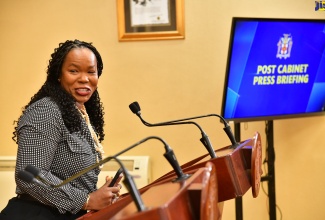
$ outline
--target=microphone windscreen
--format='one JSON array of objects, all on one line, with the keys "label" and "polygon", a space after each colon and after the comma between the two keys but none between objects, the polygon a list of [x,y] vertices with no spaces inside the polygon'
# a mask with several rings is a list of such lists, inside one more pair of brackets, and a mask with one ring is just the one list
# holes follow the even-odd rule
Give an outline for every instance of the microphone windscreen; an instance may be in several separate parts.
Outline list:
[{"label": "microphone windscreen", "polygon": [[25,180],[24,181],[29,183],[33,182],[34,176],[30,173],[24,170],[22,170],[18,172],[18,176],[21,180]]},{"label": "microphone windscreen", "polygon": [[140,107],[138,103],[139,102],[134,102],[130,104],[129,107],[131,111],[135,114],[136,114],[140,111],[141,111]]},{"label": "microphone windscreen", "polygon": [[137,107],[139,110],[140,112],[141,110],[140,106],[138,102],[134,102],[134,103]]},{"label": "microphone windscreen", "polygon": [[38,176],[40,172],[41,171],[37,168],[31,165],[27,165],[25,168],[25,170],[34,175],[34,177]]}]

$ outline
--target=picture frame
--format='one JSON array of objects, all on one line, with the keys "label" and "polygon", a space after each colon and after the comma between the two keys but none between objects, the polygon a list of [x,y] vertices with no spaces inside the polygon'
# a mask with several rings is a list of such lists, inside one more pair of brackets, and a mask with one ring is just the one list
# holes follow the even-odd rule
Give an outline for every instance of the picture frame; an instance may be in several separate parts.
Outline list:
[{"label": "picture frame", "polygon": [[184,0],[117,0],[118,31],[118,38],[120,42],[127,41],[161,40],[181,39],[185,39],[184,14]]}]

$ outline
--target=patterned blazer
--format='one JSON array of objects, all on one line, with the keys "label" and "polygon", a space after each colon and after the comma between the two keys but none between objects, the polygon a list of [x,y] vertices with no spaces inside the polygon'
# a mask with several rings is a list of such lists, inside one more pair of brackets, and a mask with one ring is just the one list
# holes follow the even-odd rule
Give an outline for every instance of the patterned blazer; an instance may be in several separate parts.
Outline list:
[{"label": "patterned blazer", "polygon": [[19,194],[27,193],[42,203],[56,208],[61,213],[70,212],[74,214],[80,211],[87,198],[87,195],[97,189],[97,184],[99,169],[94,169],[69,183],[59,188],[46,188],[33,183],[27,183],[21,180],[17,177],[17,173],[24,168],[27,164],[33,165],[41,169],[41,173],[46,180],[56,185],[82,170],[96,163],[96,157],[102,157],[96,151],[92,137],[86,123],[82,124],[82,132],[70,133],[64,124],[60,110],[56,103],[49,98],[43,98],[28,107],[18,122],[18,148],[15,175],[16,185],[17,183],[16,193]]}]

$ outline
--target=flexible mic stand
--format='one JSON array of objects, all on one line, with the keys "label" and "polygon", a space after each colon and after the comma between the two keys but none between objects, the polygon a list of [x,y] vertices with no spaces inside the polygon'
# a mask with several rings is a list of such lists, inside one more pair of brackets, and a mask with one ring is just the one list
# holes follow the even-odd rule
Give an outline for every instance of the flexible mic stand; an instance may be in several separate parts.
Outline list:
[{"label": "flexible mic stand", "polygon": [[217,157],[215,153],[211,143],[208,136],[199,125],[195,122],[190,121],[190,122],[173,121],[158,123],[152,124],[145,121],[141,116],[141,110],[139,104],[136,102],[129,104],[129,107],[133,113],[135,113],[140,119],[143,124],[149,127],[164,126],[176,125],[183,124],[193,124],[197,127],[198,127],[201,132],[202,137],[201,138],[200,140],[201,142],[205,147],[209,153],[211,158],[215,158]]},{"label": "flexible mic stand", "polygon": [[[171,124],[177,122],[181,122],[190,120],[197,119],[214,116],[215,117],[217,117],[223,122],[224,126],[223,130],[225,131],[227,135],[230,140],[232,145],[229,147],[235,149],[239,144],[236,140],[234,135],[229,124],[227,122],[221,115],[215,114],[206,114],[208,115],[197,116],[186,118],[168,121],[157,123],[158,125],[161,124]],[[140,106],[138,102],[134,102],[130,104],[129,107],[133,113],[137,115],[140,119],[146,126],[150,126],[150,124],[142,119],[141,114],[141,110]]]},{"label": "flexible mic stand", "polygon": [[157,136],[150,136],[143,139],[127,148],[112,156],[107,157],[100,161],[83,170],[63,181],[59,184],[55,185],[49,182],[45,179],[40,176],[40,170],[32,165],[27,165],[24,170],[19,171],[18,176],[20,178],[27,182],[34,182],[36,183],[41,182],[49,187],[54,188],[59,188],[77,178],[82,175],[99,166],[122,154],[139,145],[151,139],[156,139],[161,141],[164,145],[166,151],[164,155],[175,171],[177,178],[173,181],[180,181],[188,178],[191,175],[184,174],[178,163],[173,151],[163,139]]}]

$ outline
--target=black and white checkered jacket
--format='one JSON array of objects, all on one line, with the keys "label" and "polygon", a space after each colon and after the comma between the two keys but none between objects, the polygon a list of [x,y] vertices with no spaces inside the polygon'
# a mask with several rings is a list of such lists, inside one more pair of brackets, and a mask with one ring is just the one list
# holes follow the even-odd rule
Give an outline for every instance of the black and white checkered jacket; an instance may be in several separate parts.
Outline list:
[{"label": "black and white checkered jacket", "polygon": [[28,107],[18,122],[18,147],[16,167],[15,178],[17,186],[16,191],[17,194],[27,193],[42,203],[57,208],[60,213],[70,212],[74,214],[80,211],[87,198],[88,194],[96,190],[96,186],[99,172],[99,169],[95,169],[65,185],[63,187],[54,189],[50,188],[45,188],[35,184],[22,181],[17,176],[18,171],[24,169],[26,165],[30,164],[40,168],[43,176],[50,182],[56,185],[73,175],[86,168],[96,163],[96,152],[93,140],[85,122],[84,121],[82,127],[84,135],[83,137],[80,132],[70,134],[64,123],[58,106],[49,98],[43,98]]}]

